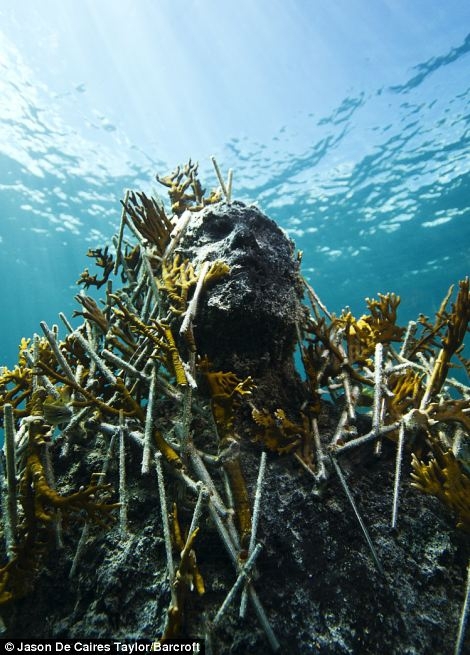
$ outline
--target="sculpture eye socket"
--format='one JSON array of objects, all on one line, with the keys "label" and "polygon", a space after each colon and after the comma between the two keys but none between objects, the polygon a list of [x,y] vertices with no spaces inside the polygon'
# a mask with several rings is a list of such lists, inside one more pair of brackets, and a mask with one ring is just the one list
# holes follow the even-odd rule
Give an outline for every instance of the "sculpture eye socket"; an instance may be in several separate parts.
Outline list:
[{"label": "sculpture eye socket", "polygon": [[220,240],[228,236],[233,229],[233,224],[231,220],[227,217],[223,216],[214,216],[209,215],[204,222],[204,227],[205,231],[211,239],[215,241]]}]

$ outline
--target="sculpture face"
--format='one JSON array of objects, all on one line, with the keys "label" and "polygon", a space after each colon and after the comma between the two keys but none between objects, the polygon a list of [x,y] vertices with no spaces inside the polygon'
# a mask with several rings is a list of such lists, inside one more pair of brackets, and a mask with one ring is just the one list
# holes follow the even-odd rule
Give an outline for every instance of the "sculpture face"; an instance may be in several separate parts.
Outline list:
[{"label": "sculpture face", "polygon": [[209,208],[193,217],[178,248],[183,257],[190,259],[197,269],[204,261],[223,260],[230,266],[230,273],[207,291],[196,321],[196,334],[204,352],[214,357],[224,351],[242,359],[247,356],[251,358],[274,357],[291,351],[291,343],[295,334],[295,323],[301,315],[301,291],[297,273],[299,264],[293,258],[294,245],[275,223],[255,207],[247,207],[243,203],[235,202],[228,206],[224,204]]}]

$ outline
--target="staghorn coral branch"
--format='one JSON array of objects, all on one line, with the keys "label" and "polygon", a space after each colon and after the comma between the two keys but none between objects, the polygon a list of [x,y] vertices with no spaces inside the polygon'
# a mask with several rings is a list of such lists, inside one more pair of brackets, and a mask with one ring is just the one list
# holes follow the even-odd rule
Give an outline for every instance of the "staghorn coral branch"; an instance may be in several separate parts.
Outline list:
[{"label": "staghorn coral branch", "polygon": [[[56,358],[59,365],[62,369],[65,374],[68,381],[75,383],[75,380],[73,372],[65,358],[59,348],[55,337],[53,333],[43,320],[40,325],[51,348]],[[38,361],[38,365],[43,366],[42,361]]]},{"label": "staghorn coral branch", "polygon": [[346,480],[339,464],[335,456],[330,456],[331,461],[340,481],[342,487],[353,510],[367,544],[372,555],[373,560],[380,574],[384,576],[384,571],[379,559],[368,530],[360,514],[356,504]]},{"label": "staghorn coral branch", "polygon": [[[256,549],[260,544],[256,545],[257,534],[260,512],[262,488],[264,479],[266,464],[266,460],[267,456],[266,451],[262,451],[256,486],[255,497],[253,507],[253,515],[251,529],[250,541],[248,549],[248,560],[246,566],[247,566]],[[247,587],[245,586],[242,595],[239,614],[241,618],[245,618],[248,598],[247,595]]]},{"label": "staghorn coral branch", "polygon": [[[109,403],[103,401],[84,388],[74,380],[71,380],[55,371],[44,362],[40,361],[39,364],[40,368],[47,372],[50,377],[72,388],[85,398],[85,401],[75,400],[72,403],[74,407],[87,407],[95,405],[104,412],[118,416],[120,410],[115,408]],[[143,418],[143,409],[132,399],[133,410],[124,411],[125,416],[135,415],[137,407],[139,418]],[[123,383],[117,378],[118,392],[126,392]]]},{"label": "staghorn coral branch", "polygon": [[227,194],[226,201],[227,199],[227,204],[231,204],[232,194],[233,173],[233,170],[230,168],[228,171],[228,176],[226,188],[227,188]]},{"label": "staghorn coral branch", "polygon": [[126,191],[124,200],[122,204],[123,205],[117,241],[116,246],[116,256],[114,268],[113,272],[116,276],[119,266],[123,260],[122,249],[121,251],[124,232],[125,227],[127,222],[126,219],[126,207],[128,204],[130,191],[128,188]]},{"label": "staghorn coral branch", "polygon": [[136,194],[130,191],[126,196],[125,200],[121,201],[125,211],[141,237],[157,248],[158,255],[162,255],[168,243],[173,226],[170,220],[167,216],[162,206],[153,198],[147,197],[145,193],[141,192]]},{"label": "staghorn coral branch", "polygon": [[167,563],[168,575],[170,584],[172,600],[172,605],[177,606],[177,599],[173,583],[175,576],[175,572],[172,551],[169,520],[166,497],[161,459],[161,453],[156,453],[155,457],[161,513],[163,528],[165,544]]},{"label": "staghorn coral branch", "polygon": [[120,526],[121,536],[124,537],[127,532],[127,519],[128,497],[126,477],[126,460],[125,443],[126,429],[124,423],[123,411],[120,409],[119,418],[119,499],[120,521]]},{"label": "staghorn coral branch", "polygon": [[207,487],[202,482],[198,482],[197,484],[199,491],[197,501],[194,509],[190,527],[188,531],[188,535],[192,535],[198,526],[200,518],[202,511],[203,505],[206,504],[209,498],[209,491]]},{"label": "staghorn coral branch", "polygon": [[261,544],[258,543],[248,558],[246,562],[239,571],[238,576],[234,584],[228,593],[212,622],[212,628],[216,628],[226,613],[234,599],[236,594],[243,584],[249,580],[249,575],[262,548]]},{"label": "staghorn coral branch", "polygon": [[403,451],[405,436],[405,425],[403,420],[400,424],[397,447],[395,473],[393,502],[392,513],[391,528],[395,530],[397,522],[399,498],[399,489],[401,474]]},{"label": "staghorn coral branch", "polygon": [[468,620],[468,616],[470,609],[470,560],[467,566],[467,576],[464,600],[462,607],[459,623],[457,637],[454,651],[454,655],[462,655],[463,651],[466,628]]},{"label": "staghorn coral branch", "polygon": [[379,341],[375,347],[374,379],[374,403],[373,408],[372,429],[377,435],[380,429],[381,425],[382,394],[383,380],[383,345]]},{"label": "staghorn coral branch", "polygon": [[[5,533],[7,552],[12,557],[16,542],[16,533],[18,517],[17,512],[17,496],[16,487],[17,483],[16,474],[16,462],[15,433],[13,407],[10,403],[6,403],[3,408],[4,414],[4,448],[6,460],[6,500],[2,499],[6,518]],[[2,489],[2,495],[5,490]]]},{"label": "staghorn coral branch", "polygon": [[211,158],[212,163],[214,167],[220,186],[225,197],[228,203],[229,201],[230,203],[230,196],[227,189],[226,185],[215,157],[216,156],[212,155]]},{"label": "staghorn coral branch", "polygon": [[[280,644],[276,636],[273,631],[263,607],[253,586],[250,584],[248,593],[259,622],[265,633],[274,653],[280,651]],[[209,500],[209,510],[213,521],[220,536],[221,540],[237,571],[239,570],[240,565],[236,549],[227,530],[224,525],[214,504],[213,505],[212,496]]]},{"label": "staghorn coral branch", "polygon": [[145,421],[144,444],[142,459],[141,470],[141,474],[148,474],[150,469],[151,448],[154,426],[153,424],[155,411],[156,389],[157,372],[154,363],[152,369],[151,379]]}]

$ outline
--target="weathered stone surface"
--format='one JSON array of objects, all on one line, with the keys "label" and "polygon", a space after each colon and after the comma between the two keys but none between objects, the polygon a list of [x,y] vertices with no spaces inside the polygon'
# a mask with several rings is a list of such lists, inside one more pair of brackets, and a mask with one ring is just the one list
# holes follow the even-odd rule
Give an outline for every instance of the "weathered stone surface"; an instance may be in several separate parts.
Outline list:
[{"label": "weathered stone surface", "polygon": [[257,385],[257,397],[270,407],[275,398],[279,404],[286,407],[299,400],[299,378],[293,363],[293,354],[296,337],[296,323],[300,323],[304,312],[301,301],[303,290],[293,243],[278,226],[255,206],[247,206],[240,202],[233,202],[230,206],[222,203],[197,214],[191,221],[177,250],[198,267],[205,261],[223,260],[230,266],[230,273],[204,294],[197,316],[195,334],[199,354],[208,356],[215,370],[233,371],[242,376],[252,375]]}]

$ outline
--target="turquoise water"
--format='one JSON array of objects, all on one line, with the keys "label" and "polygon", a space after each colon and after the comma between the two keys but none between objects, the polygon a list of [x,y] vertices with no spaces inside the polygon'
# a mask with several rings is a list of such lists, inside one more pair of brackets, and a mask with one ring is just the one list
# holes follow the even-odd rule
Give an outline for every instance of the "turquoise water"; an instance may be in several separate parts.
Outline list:
[{"label": "turquoise water", "polygon": [[208,187],[217,185],[209,157],[214,153],[223,169],[234,168],[234,196],[255,203],[285,228],[303,252],[303,272],[331,310],[338,313],[345,304],[360,314],[364,297],[393,290],[402,296],[400,322],[436,311],[447,288],[470,272],[470,5],[452,0],[447,3],[355,0],[332,3],[291,1],[222,3],[208,2],[85,2],[0,2],[0,261],[2,313],[0,332],[0,363],[13,366],[20,338],[38,332],[40,320],[56,323],[59,310],[71,316],[80,272],[91,263],[84,255],[88,248],[106,245],[121,219],[119,201],[127,187],[152,192],[155,172],[163,174],[191,157],[200,161],[201,178]]}]

